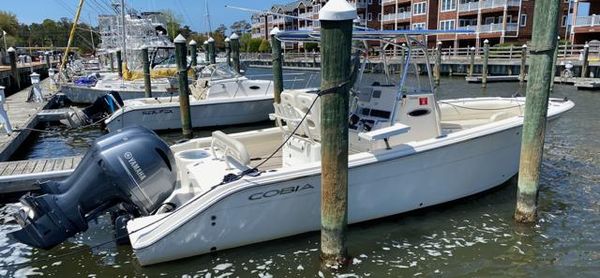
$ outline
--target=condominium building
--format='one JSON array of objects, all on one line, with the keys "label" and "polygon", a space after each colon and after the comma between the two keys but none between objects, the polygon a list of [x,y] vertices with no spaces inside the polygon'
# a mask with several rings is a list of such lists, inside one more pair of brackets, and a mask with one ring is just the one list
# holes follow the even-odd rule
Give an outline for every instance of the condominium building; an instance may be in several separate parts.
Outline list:
[{"label": "condominium building", "polygon": [[[317,30],[319,27],[318,14],[320,10],[327,2],[327,0],[300,0],[281,5],[274,5],[269,9],[270,13],[261,13],[253,14],[251,19],[252,23],[252,35],[256,38],[269,38],[268,32],[276,26],[281,30]],[[381,9],[381,0],[350,0],[349,2],[357,8],[359,18],[356,20],[355,24],[374,29],[380,29]],[[280,16],[282,15],[288,15],[293,17]]]},{"label": "condominium building", "polygon": [[[465,29],[470,30],[474,33],[462,34],[452,34],[432,36],[436,41],[441,41],[444,47],[457,47],[478,46],[482,45],[484,40],[489,40],[491,45],[507,43],[523,43],[531,39],[535,0],[391,0],[383,0],[382,7],[382,29],[387,30],[416,29],[435,29],[442,30]],[[565,26],[568,14],[569,0],[561,0],[561,11],[562,15],[561,26]],[[566,28],[560,28],[560,33],[563,38]]]},{"label": "condominium building", "polygon": [[600,40],[600,1],[596,0],[572,0],[570,4],[571,11],[570,14],[575,16],[570,16],[571,21],[570,28],[567,28],[571,42],[577,44],[582,44],[594,40]]},{"label": "condominium building", "polygon": [[[357,7],[360,20],[356,23],[373,29],[390,30],[423,29],[440,30],[468,29],[471,33],[437,35],[428,37],[428,43],[431,47],[437,41],[442,42],[443,47],[480,47],[486,39],[493,45],[509,43],[514,44],[523,44],[531,39],[533,24],[534,8],[536,1],[546,0],[348,0]],[[282,30],[314,30],[319,28],[318,13],[327,0],[303,0],[281,5],[273,5],[270,10],[273,14],[256,14],[252,16],[253,36],[268,38],[268,33],[272,28],[277,27]],[[600,39],[600,0],[561,0],[559,31],[561,38],[569,40],[573,43],[581,44],[594,39]],[[279,16],[274,14],[284,14],[308,19],[309,20]]]}]

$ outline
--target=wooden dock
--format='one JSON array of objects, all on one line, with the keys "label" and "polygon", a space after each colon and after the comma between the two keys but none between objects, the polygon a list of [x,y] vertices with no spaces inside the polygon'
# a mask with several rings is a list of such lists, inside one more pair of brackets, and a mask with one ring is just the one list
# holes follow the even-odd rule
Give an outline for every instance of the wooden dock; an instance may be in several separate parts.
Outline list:
[{"label": "wooden dock", "polygon": [[0,130],[0,161],[4,161],[8,160],[27,138],[30,134],[33,128],[40,122],[36,114],[47,106],[50,100],[57,91],[52,88],[50,79],[46,79],[41,82],[42,91],[46,101],[40,103],[32,102],[27,102],[31,87],[29,87],[7,97],[5,107],[11,124],[13,128],[13,132],[8,136],[4,130]]},{"label": "wooden dock", "polygon": [[582,78],[580,78],[574,82],[574,86],[579,90],[599,90],[600,88],[600,79]]},{"label": "wooden dock", "polygon": [[[495,82],[515,82],[519,81],[519,76],[517,75],[511,75],[507,76],[489,76],[487,77],[487,81],[488,83]],[[482,83],[482,76],[468,76],[465,78],[468,83]]]},{"label": "wooden dock", "polygon": [[52,159],[39,159],[20,161],[0,162],[0,194],[14,193],[39,189],[35,183],[39,181],[43,181],[61,179],[65,178],[70,175],[80,162],[83,156],[76,156],[74,157],[68,157]]}]

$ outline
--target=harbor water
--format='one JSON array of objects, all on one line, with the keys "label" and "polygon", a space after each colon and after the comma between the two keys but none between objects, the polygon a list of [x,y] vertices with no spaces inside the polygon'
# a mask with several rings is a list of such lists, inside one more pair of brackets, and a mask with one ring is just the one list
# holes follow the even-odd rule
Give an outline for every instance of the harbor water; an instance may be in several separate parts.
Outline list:
[{"label": "harbor water", "polygon": [[[556,85],[552,97],[567,97],[575,102],[576,107],[553,124],[547,133],[542,170],[538,223],[531,225],[516,224],[513,220],[517,184],[508,183],[492,191],[440,206],[350,226],[348,234],[348,248],[353,260],[347,268],[335,270],[321,270],[319,262],[319,233],[315,232],[147,267],[139,266],[130,247],[109,243],[93,249],[88,248],[107,241],[113,237],[112,228],[107,215],[90,224],[89,230],[48,251],[33,249],[8,238],[7,234],[19,228],[10,215],[16,210],[16,204],[8,204],[0,209],[0,277],[42,276],[47,277],[316,277],[407,277],[418,276],[483,277],[508,276],[527,277],[531,276],[550,277],[597,277],[600,272],[600,125],[597,112],[600,106],[600,93],[575,90],[573,86]],[[90,142],[103,133],[95,129],[68,131],[54,126],[52,132],[43,133],[33,140],[29,149],[21,151],[16,159],[23,159],[83,154]],[[525,91],[516,83],[489,83],[487,89],[482,89],[480,84],[467,84],[462,77],[442,79],[439,98],[443,99],[464,97],[501,96],[508,97]],[[273,126],[268,122],[241,127],[224,128],[225,133]],[[177,131],[160,135],[171,144],[181,139]],[[208,136],[211,130],[197,130],[195,136]],[[262,70],[253,70],[257,73],[269,73]],[[454,173],[459,176],[471,173]]]}]

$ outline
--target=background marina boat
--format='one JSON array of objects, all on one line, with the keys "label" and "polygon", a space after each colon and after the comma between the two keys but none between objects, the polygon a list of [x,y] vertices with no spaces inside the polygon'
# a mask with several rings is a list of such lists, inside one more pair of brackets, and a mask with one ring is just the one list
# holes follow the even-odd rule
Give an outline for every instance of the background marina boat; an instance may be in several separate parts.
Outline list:
[{"label": "background marina boat", "polygon": [[[192,127],[203,127],[242,124],[268,120],[269,113],[273,112],[273,82],[268,80],[252,80],[238,74],[225,64],[218,64],[205,67],[200,73],[200,78],[191,86],[190,105]],[[181,121],[179,96],[130,99],[124,101],[124,105],[113,113],[105,122],[106,128],[111,131],[121,128],[134,125],[140,125],[153,130],[181,129]]]}]

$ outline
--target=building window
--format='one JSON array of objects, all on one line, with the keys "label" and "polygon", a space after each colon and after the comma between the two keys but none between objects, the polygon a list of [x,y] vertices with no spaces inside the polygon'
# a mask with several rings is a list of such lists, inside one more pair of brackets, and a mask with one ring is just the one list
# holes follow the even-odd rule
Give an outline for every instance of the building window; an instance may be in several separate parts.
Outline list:
[{"label": "building window", "polygon": [[561,26],[564,27],[566,26],[567,19],[567,15],[565,15],[562,17]]},{"label": "building window", "polygon": [[440,27],[439,25],[440,30],[451,30],[455,29],[455,20],[442,20],[444,21],[440,21]]},{"label": "building window", "polygon": [[414,23],[413,26],[413,30],[420,30],[425,29],[425,23]]},{"label": "building window", "polygon": [[521,27],[525,27],[527,24],[527,14],[522,14],[520,18],[520,25]]},{"label": "building window", "polygon": [[368,13],[368,21],[372,21],[373,19],[372,13]]},{"label": "building window", "polygon": [[426,2],[422,2],[414,4],[413,9],[413,14],[415,15],[419,15],[426,14]]},{"label": "building window", "polygon": [[380,21],[381,23],[382,19],[382,14],[380,13],[378,13],[378,21]]},{"label": "building window", "polygon": [[451,11],[456,9],[456,4],[455,0],[442,0],[441,9],[441,11]]},{"label": "building window", "polygon": [[476,26],[477,24],[477,19],[459,19],[459,26],[461,27],[472,26]]}]

